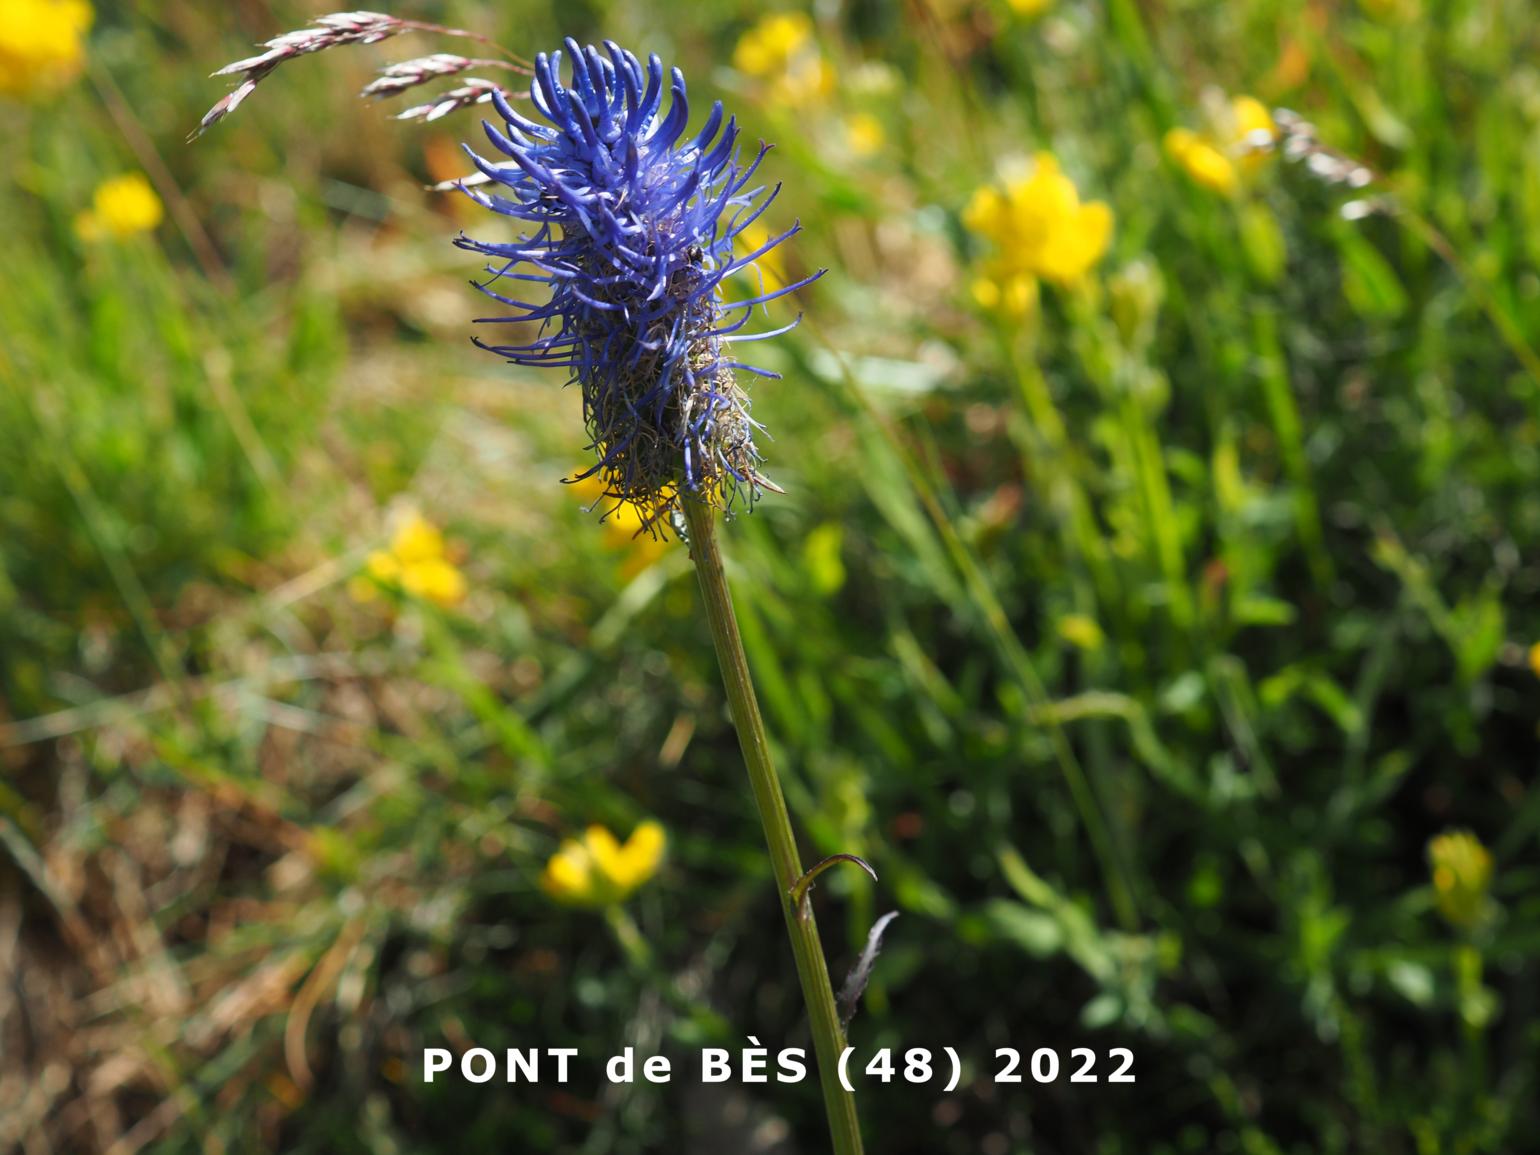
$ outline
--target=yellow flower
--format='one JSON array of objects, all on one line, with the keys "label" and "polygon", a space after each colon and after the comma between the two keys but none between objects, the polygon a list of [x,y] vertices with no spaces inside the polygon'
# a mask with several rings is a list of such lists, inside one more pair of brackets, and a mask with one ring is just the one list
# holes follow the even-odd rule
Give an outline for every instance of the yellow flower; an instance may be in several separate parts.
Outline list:
[{"label": "yellow flower", "polygon": [[816,102],[829,94],[833,86],[833,74],[823,59],[814,37],[815,29],[811,18],[801,11],[768,14],[742,35],[733,52],[733,65],[736,70],[764,85],[766,94],[774,102],[797,106]]},{"label": "yellow flower", "polygon": [[[621,570],[625,578],[634,577],[666,553],[670,543],[644,530],[650,519],[648,510],[626,501],[617,502],[606,497],[609,488],[599,473],[570,481],[571,488],[587,503],[601,503],[598,510],[605,516],[602,523],[603,541],[607,549],[627,552]],[[768,289],[770,278],[767,272],[766,283]]]},{"label": "yellow flower", "polygon": [[1540,642],[1536,642],[1530,649],[1528,653],[1528,659],[1530,667],[1537,677],[1540,677]]},{"label": "yellow flower", "polygon": [[1493,872],[1493,861],[1490,853],[1470,831],[1452,831],[1437,836],[1428,843],[1428,854],[1437,907],[1445,919],[1457,929],[1468,930],[1480,922],[1486,910],[1488,893]]},{"label": "yellow flower", "polygon": [[548,862],[539,882],[547,894],[561,902],[578,906],[601,907],[619,904],[656,874],[665,852],[666,837],[662,827],[656,822],[646,821],[637,826],[625,844],[621,845],[610,831],[599,825],[589,826],[581,838],[564,840]]},{"label": "yellow flower", "polygon": [[1014,319],[1021,319],[1036,313],[1039,304],[1040,294],[1038,281],[1029,274],[1012,274],[1001,279],[985,276],[974,281],[971,286],[971,293],[976,303],[982,308],[989,311],[998,311]]},{"label": "yellow flower", "polygon": [[1189,129],[1179,127],[1169,130],[1164,139],[1164,148],[1168,156],[1181,165],[1192,179],[1203,186],[1227,196],[1233,195],[1239,185],[1239,176],[1235,166],[1225,154],[1207,140]]},{"label": "yellow flower", "polygon": [[417,512],[413,510],[403,518],[392,538],[390,549],[393,559],[405,567],[441,559],[445,556],[446,544],[441,531]]},{"label": "yellow flower", "polygon": [[155,229],[162,221],[164,214],[162,203],[148,180],[141,173],[130,173],[107,179],[95,190],[92,208],[77,215],[75,222],[76,233],[85,241],[94,241],[106,238],[121,239]]},{"label": "yellow flower", "polygon": [[1253,97],[1240,94],[1214,112],[1211,130],[1200,133],[1184,127],[1174,128],[1167,133],[1163,142],[1166,153],[1198,184],[1226,196],[1233,196],[1240,190],[1244,176],[1254,171],[1265,162],[1266,154],[1254,146],[1258,133],[1274,138],[1278,130],[1265,105]]},{"label": "yellow flower", "polygon": [[[784,260],[785,247],[779,246],[759,256],[751,267],[744,270],[743,275],[751,279],[757,289],[759,279],[762,278],[764,291],[772,291],[786,286],[789,282]],[[782,230],[772,233],[762,216],[747,225],[736,237],[738,248],[737,257],[745,257],[765,245]]]},{"label": "yellow flower", "polygon": [[407,514],[396,528],[388,549],[372,551],[365,561],[365,574],[348,585],[356,600],[369,601],[375,597],[379,586],[394,587],[410,595],[446,607],[457,605],[466,596],[467,586],[463,573],[448,559],[446,544],[441,531],[414,510]]},{"label": "yellow flower", "polygon": [[1009,7],[1018,15],[1029,17],[1037,16],[1048,9],[1054,0],[1008,0]]},{"label": "yellow flower", "polygon": [[69,82],[80,71],[84,56],[84,38],[92,23],[92,7],[84,0],[0,0],[0,95],[28,96],[53,90]]},{"label": "yellow flower", "polygon": [[1102,201],[1082,203],[1077,190],[1050,153],[1040,152],[1029,175],[1008,180],[1003,188],[987,186],[976,191],[962,217],[967,229],[993,242],[999,253],[985,268],[985,281],[974,286],[975,299],[994,298],[1002,308],[1029,308],[1035,295],[1034,277],[1065,285],[1077,283],[1104,256],[1109,244],[1113,221],[1112,210]]},{"label": "yellow flower", "polygon": [[880,120],[869,113],[854,113],[846,118],[844,126],[846,139],[850,153],[857,158],[864,158],[872,156],[880,152],[886,141],[885,131]]}]

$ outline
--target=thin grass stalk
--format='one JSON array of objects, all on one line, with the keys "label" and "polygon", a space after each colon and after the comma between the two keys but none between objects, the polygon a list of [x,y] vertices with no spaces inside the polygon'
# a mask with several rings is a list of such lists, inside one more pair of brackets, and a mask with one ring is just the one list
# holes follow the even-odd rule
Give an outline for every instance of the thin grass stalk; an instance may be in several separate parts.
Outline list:
[{"label": "thin grass stalk", "polygon": [[780,901],[809,1018],[817,1064],[835,1155],[861,1155],[863,1147],[853,1096],[842,1087],[836,1071],[845,1042],[823,951],[809,899],[794,902],[792,892],[803,872],[782,788],[771,758],[767,734],[754,689],[724,569],[713,508],[688,499],[682,503],[706,612],[730,707],[771,858]]}]

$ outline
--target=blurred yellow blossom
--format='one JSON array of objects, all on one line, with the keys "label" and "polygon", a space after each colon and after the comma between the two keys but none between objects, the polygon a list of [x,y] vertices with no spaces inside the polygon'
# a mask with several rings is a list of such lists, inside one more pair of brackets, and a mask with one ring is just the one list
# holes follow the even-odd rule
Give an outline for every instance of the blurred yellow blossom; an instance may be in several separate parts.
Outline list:
[{"label": "blurred yellow blossom", "polygon": [[1108,250],[1113,222],[1112,210],[1100,200],[1082,204],[1078,191],[1050,153],[1039,152],[1029,174],[1006,180],[1003,187],[987,186],[976,191],[962,215],[967,229],[992,242],[998,252],[983,268],[983,275],[971,288],[978,304],[1019,316],[1031,311],[1036,305],[1038,277],[1062,285],[1077,284]]},{"label": "blurred yellow blossom", "polygon": [[846,140],[851,154],[858,158],[870,157],[881,151],[886,141],[885,131],[880,120],[870,113],[858,112],[847,117],[844,124]]},{"label": "blurred yellow blossom", "polygon": [[1008,0],[1008,4],[1012,11],[1019,15],[1030,17],[1038,15],[1047,10],[1054,0]]},{"label": "blurred yellow blossom", "polygon": [[653,820],[638,825],[623,846],[609,830],[599,825],[589,826],[581,838],[564,840],[548,862],[540,881],[546,893],[559,901],[578,906],[602,907],[623,903],[633,892],[656,874],[664,855],[666,838],[663,828]]},{"label": "blurred yellow blossom", "polygon": [[732,56],[734,68],[765,86],[765,95],[773,102],[795,107],[815,103],[829,95],[833,87],[833,73],[823,58],[816,41],[813,20],[803,12],[778,12],[764,16],[739,39]]},{"label": "blurred yellow blossom", "polygon": [[1528,659],[1530,667],[1537,677],[1540,677],[1540,642],[1536,642],[1530,649],[1528,653]]},{"label": "blurred yellow blossom", "polygon": [[[570,479],[569,485],[587,503],[599,503],[599,509],[603,516],[602,527],[604,545],[611,550],[625,551],[626,557],[621,569],[622,575],[629,579],[644,570],[666,553],[670,544],[645,529],[650,521],[649,512],[634,503],[607,498],[608,486],[599,474]],[[770,278],[767,271],[767,287]]]},{"label": "blurred yellow blossom", "polygon": [[970,287],[971,294],[975,302],[982,308],[989,311],[999,311],[1013,318],[1021,318],[1034,314],[1038,308],[1040,296],[1037,280],[1029,274],[1015,274],[1002,276],[984,276],[975,280]]},{"label": "blurred yellow blossom", "polygon": [[93,241],[106,238],[121,239],[155,229],[161,222],[164,215],[162,203],[148,180],[141,173],[129,173],[105,180],[94,192],[92,208],[77,215],[74,222],[77,234],[84,240]]},{"label": "blurred yellow blossom", "polygon": [[1437,906],[1444,918],[1457,929],[1469,929],[1478,923],[1484,915],[1493,871],[1493,861],[1490,853],[1470,831],[1450,831],[1435,837],[1428,843],[1428,855]]},{"label": "blurred yellow blossom", "polygon": [[1226,196],[1232,196],[1240,189],[1244,175],[1253,171],[1265,161],[1266,154],[1254,145],[1258,133],[1270,138],[1277,136],[1276,126],[1266,106],[1252,96],[1239,95],[1217,109],[1212,116],[1212,129],[1201,133],[1182,127],[1171,129],[1164,138],[1164,150],[1198,184]]},{"label": "blurred yellow blossom", "polygon": [[466,582],[463,574],[447,555],[446,543],[440,530],[414,510],[401,520],[387,549],[370,552],[365,564],[365,573],[350,583],[350,590],[359,601],[369,601],[375,597],[379,586],[393,587],[443,607],[455,606],[465,598]]},{"label": "blurred yellow blossom", "polygon": [[0,95],[31,96],[58,88],[78,75],[84,59],[84,38],[92,23],[92,6],[84,0],[0,0]]},{"label": "blurred yellow blossom", "polygon": [[[749,267],[744,270],[742,275],[752,279],[758,288],[758,282],[762,279],[764,292],[786,287],[789,282],[784,259],[785,247],[779,246],[764,253]],[[761,217],[748,224],[736,237],[738,249],[734,256],[744,257],[770,242],[779,231],[773,233]]]}]

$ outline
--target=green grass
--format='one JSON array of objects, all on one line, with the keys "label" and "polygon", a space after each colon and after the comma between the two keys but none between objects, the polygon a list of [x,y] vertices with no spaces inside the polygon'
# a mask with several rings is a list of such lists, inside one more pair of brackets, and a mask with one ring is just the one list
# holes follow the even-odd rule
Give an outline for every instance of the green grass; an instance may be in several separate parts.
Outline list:
[{"label": "green grass", "polygon": [[[696,94],[721,93],[773,152],[796,267],[832,270],[801,302],[805,325],[761,350],[786,377],[754,388],[778,495],[723,530],[743,631],[805,857],[859,853],[882,879],[831,871],[814,892],[836,979],[882,912],[899,909],[851,1039],[856,1048],[954,1045],[970,1062],[960,1091],[861,1088],[871,1152],[1517,1152],[1540,1124],[1538,681],[1525,656],[1540,634],[1540,331],[1539,23],[1524,0],[1441,0],[1398,22],[1353,5],[1058,0],[1040,20],[960,2],[819,8],[818,45],[842,82],[813,109],[767,107],[728,63],[757,6],[421,3],[411,14],[484,29],[521,52],[600,34],[680,62]],[[484,308],[452,236],[498,224],[421,189],[476,118],[405,128],[351,98],[375,62],[417,54],[406,42],[288,64],[196,146],[181,138],[222,89],[206,73],[314,13],[311,5],[100,5],[89,74],[50,102],[0,106],[0,214],[9,224],[0,295],[0,928],[0,957],[19,978],[0,1000],[0,1150],[332,1152],[757,1150],[728,1120],[780,1124],[800,1152],[824,1142],[816,1087],[601,1087],[600,1059],[627,1043],[685,1057],[701,1046],[806,1045],[799,996],[687,557],[677,545],[639,574],[559,481],[584,460],[576,392],[476,352],[465,338]],[[1047,288],[1032,333],[980,313],[967,290],[986,248],[960,222],[972,190],[1042,147],[1117,215],[1112,250],[1080,292]],[[1332,146],[1373,165],[1406,212],[1344,221],[1346,193],[1274,158],[1234,203],[1194,185],[1161,151],[1166,129],[1200,124],[1206,85],[1298,109]],[[629,904],[644,950],[596,914],[553,905],[537,878],[561,838],[595,821],[622,833],[653,816],[671,833],[669,865]],[[406,502],[446,527],[472,592],[458,609],[352,598],[347,583]],[[144,166],[148,141],[183,197],[155,234],[92,246],[70,224],[101,178]],[[422,1085],[423,1046],[579,1046],[573,1087]],[[1469,935],[1439,918],[1424,850],[1430,836],[1465,826],[1494,851],[1493,917]],[[990,1086],[996,1047],[1131,1047],[1137,1084]],[[864,161],[843,148],[842,116],[877,115],[887,143]]]}]

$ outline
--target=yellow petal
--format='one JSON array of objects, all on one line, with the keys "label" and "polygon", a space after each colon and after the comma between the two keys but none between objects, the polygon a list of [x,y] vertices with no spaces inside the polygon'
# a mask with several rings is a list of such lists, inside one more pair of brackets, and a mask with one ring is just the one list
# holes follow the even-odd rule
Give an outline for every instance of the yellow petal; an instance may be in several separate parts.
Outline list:
[{"label": "yellow petal", "polygon": [[646,821],[637,826],[621,851],[622,867],[628,888],[633,889],[650,879],[656,872],[662,860],[666,846],[666,835],[661,825],[654,821]]},{"label": "yellow petal", "polygon": [[372,577],[382,582],[394,582],[400,577],[401,567],[394,555],[384,551],[373,551],[368,555],[365,565],[366,572]]},{"label": "yellow petal", "polygon": [[1093,202],[1083,206],[1057,229],[1044,245],[1039,258],[1040,271],[1045,278],[1067,285],[1080,280],[1104,255],[1109,243],[1113,220],[1110,208],[1104,202]]},{"label": "yellow petal", "polygon": [[601,826],[593,825],[585,831],[584,844],[593,862],[595,871],[605,882],[617,890],[625,890],[624,867],[620,845],[610,831]]},{"label": "yellow petal", "polygon": [[885,143],[885,132],[881,122],[874,116],[868,113],[855,113],[847,118],[845,124],[846,135],[851,153],[857,157],[870,157],[879,152]]},{"label": "yellow petal", "polygon": [[1235,167],[1229,158],[1205,140],[1197,138],[1183,151],[1178,159],[1184,169],[1195,182],[1223,195],[1232,195],[1238,188],[1239,178]]},{"label": "yellow petal", "polygon": [[454,606],[464,599],[466,591],[466,581],[461,571],[451,563],[439,558],[432,558],[403,567],[400,580],[402,588],[413,595],[446,607]]},{"label": "yellow petal", "polygon": [[1174,160],[1180,162],[1197,141],[1197,134],[1190,129],[1183,127],[1177,127],[1168,131],[1163,138],[1163,146],[1166,153]]},{"label": "yellow petal", "polygon": [[962,219],[964,224],[969,230],[982,236],[993,238],[997,233],[1003,207],[1003,199],[998,191],[991,187],[982,187],[975,191],[963,212]]},{"label": "yellow petal", "polygon": [[1012,319],[1022,319],[1036,312],[1040,299],[1038,281],[1030,275],[1019,274],[1009,278],[1005,283],[1000,305],[1003,312]]},{"label": "yellow petal", "polygon": [[565,902],[586,903],[595,901],[596,891],[591,859],[583,845],[572,840],[562,842],[557,852],[548,862],[541,878],[541,886],[551,896]]},{"label": "yellow petal", "polygon": [[78,75],[84,59],[84,36],[92,21],[92,8],[82,0],[7,0],[0,8],[0,95],[27,97],[54,91]]},{"label": "yellow petal", "polygon": [[129,173],[104,181],[94,192],[92,216],[102,232],[119,239],[155,229],[162,222],[164,211],[160,199],[145,176],[139,173]]},{"label": "yellow petal", "polygon": [[393,536],[391,551],[404,567],[416,562],[441,558],[445,552],[444,539],[439,529],[415,511],[405,517]]},{"label": "yellow petal", "polygon": [[575,476],[567,481],[571,492],[580,498],[586,503],[590,503],[604,496],[607,490],[606,484],[598,472],[584,476]]},{"label": "yellow petal", "polygon": [[984,276],[973,281],[970,287],[971,294],[975,302],[983,309],[992,310],[1000,304],[1001,296],[1001,291],[997,281]]},{"label": "yellow petal", "polygon": [[1264,132],[1271,136],[1276,135],[1277,129],[1271,113],[1262,102],[1248,95],[1239,95],[1234,98],[1231,105],[1231,112],[1238,141],[1244,141],[1254,133]]}]

